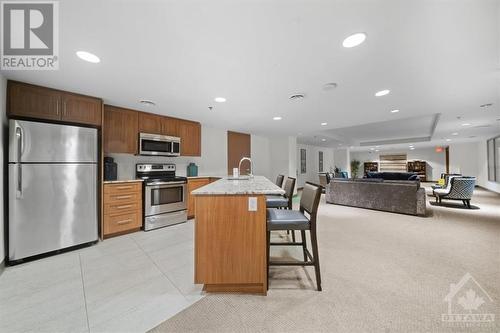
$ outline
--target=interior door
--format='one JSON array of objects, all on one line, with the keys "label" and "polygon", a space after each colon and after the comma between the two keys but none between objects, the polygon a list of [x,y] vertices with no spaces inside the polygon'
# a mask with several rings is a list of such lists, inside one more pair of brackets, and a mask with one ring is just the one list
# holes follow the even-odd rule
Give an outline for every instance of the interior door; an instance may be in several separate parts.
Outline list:
[{"label": "interior door", "polygon": [[[251,138],[250,134],[229,131],[227,132],[228,170],[228,175],[232,175],[233,172],[233,168],[238,168],[239,163],[242,157],[251,157]],[[250,170],[250,162],[244,161],[242,164],[241,173],[246,175]]]},{"label": "interior door", "polygon": [[16,260],[31,256],[97,240],[98,235],[97,222],[97,164],[9,164],[9,260]]}]

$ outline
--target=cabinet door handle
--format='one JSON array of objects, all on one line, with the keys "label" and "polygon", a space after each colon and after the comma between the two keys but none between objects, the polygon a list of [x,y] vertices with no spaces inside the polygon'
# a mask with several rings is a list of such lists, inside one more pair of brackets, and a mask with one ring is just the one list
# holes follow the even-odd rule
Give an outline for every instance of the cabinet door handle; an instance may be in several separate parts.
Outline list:
[{"label": "cabinet door handle", "polygon": [[62,112],[63,116],[66,116],[66,101],[64,101],[63,104],[63,108]]},{"label": "cabinet door handle", "polygon": [[124,209],[133,207],[133,205],[124,205],[120,206],[116,206],[116,209]]},{"label": "cabinet door handle", "polygon": [[127,224],[133,221],[132,220],[132,219],[129,218],[129,219],[122,220],[115,222],[119,225]]},{"label": "cabinet door handle", "polygon": [[115,196],[115,199],[121,200],[124,199],[132,198],[132,195],[123,195],[121,196]]}]

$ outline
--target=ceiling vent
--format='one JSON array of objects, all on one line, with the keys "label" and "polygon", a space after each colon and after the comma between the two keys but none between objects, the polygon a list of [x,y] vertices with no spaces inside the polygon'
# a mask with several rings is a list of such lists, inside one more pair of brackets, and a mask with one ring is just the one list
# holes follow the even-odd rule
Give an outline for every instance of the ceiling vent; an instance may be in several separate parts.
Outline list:
[{"label": "ceiling vent", "polygon": [[148,106],[156,106],[156,103],[150,100],[144,99],[143,99],[139,101],[142,104]]},{"label": "ceiling vent", "polygon": [[304,94],[294,94],[290,96],[289,99],[292,100],[300,100],[306,97],[305,96]]}]

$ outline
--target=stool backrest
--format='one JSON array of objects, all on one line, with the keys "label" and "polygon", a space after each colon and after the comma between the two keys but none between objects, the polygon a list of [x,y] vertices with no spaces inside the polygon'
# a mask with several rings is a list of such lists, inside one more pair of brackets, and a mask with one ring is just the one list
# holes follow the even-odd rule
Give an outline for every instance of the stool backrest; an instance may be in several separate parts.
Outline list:
[{"label": "stool backrest", "polygon": [[288,208],[291,209],[292,209],[292,202],[296,179],[292,177],[288,177],[285,183],[285,187],[284,188],[285,192],[285,196],[288,200]]},{"label": "stool backrest", "polygon": [[315,223],[316,217],[317,212],[321,195],[322,187],[316,184],[311,183],[307,181],[304,186],[300,202],[300,212],[306,212],[310,215],[310,219],[311,223]]},{"label": "stool backrest", "polygon": [[282,186],[284,179],[284,175],[278,175],[276,181],[276,183],[275,184],[280,187],[282,187]]}]

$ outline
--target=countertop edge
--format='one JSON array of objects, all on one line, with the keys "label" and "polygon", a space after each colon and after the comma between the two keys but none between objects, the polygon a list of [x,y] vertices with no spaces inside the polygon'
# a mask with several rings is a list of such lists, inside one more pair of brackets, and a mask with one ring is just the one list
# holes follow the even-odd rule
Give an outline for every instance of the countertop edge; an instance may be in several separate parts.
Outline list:
[{"label": "countertop edge", "polygon": [[113,180],[103,181],[103,184],[107,184],[124,183],[139,182],[143,182],[143,180],[141,179],[126,179],[122,180]]}]

